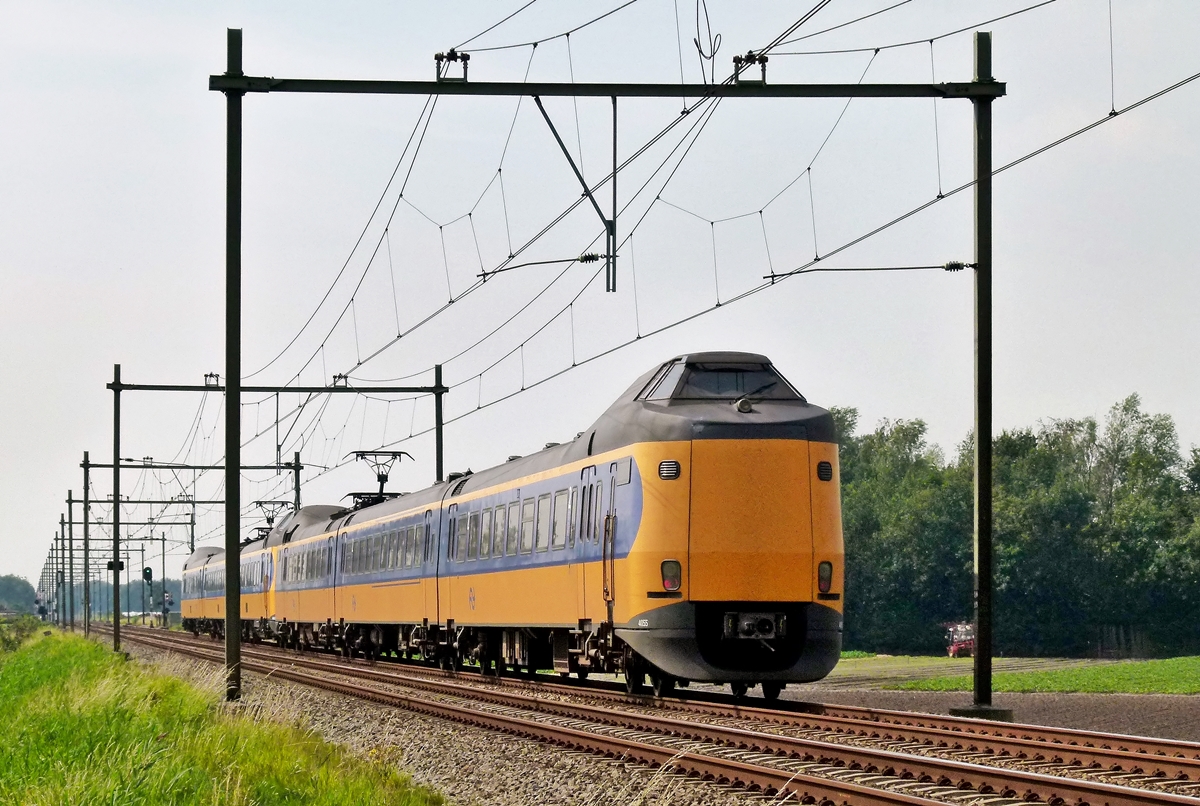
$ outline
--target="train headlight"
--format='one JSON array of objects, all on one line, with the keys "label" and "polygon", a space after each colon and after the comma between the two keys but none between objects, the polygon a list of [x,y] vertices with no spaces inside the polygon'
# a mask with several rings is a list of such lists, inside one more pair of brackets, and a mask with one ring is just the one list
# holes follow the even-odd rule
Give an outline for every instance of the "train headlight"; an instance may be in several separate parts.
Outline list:
[{"label": "train headlight", "polygon": [[833,567],[831,562],[827,561],[822,561],[818,567],[818,588],[820,593],[828,593],[831,589],[833,573]]},{"label": "train headlight", "polygon": [[681,563],[676,560],[667,560],[662,562],[661,567],[662,584],[665,591],[678,591],[681,586],[682,572]]}]

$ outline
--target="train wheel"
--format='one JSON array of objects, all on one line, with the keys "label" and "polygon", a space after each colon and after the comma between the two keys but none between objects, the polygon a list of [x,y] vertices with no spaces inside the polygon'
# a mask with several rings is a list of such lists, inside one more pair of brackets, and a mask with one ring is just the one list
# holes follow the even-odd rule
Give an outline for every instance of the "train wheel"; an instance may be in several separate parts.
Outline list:
[{"label": "train wheel", "polygon": [[675,687],[675,682],[674,678],[667,674],[657,670],[653,670],[650,674],[651,685],[654,695],[660,698],[670,696]]},{"label": "train wheel", "polygon": [[772,702],[778,700],[780,694],[784,687],[784,684],[775,682],[763,682],[761,685],[764,700]]},{"label": "train wheel", "polygon": [[731,683],[731,690],[734,697],[740,699],[745,697],[749,689],[748,683],[738,682],[736,683]]},{"label": "train wheel", "polygon": [[587,680],[589,674],[589,670],[585,669],[579,669],[577,672],[578,679],[582,682]]}]

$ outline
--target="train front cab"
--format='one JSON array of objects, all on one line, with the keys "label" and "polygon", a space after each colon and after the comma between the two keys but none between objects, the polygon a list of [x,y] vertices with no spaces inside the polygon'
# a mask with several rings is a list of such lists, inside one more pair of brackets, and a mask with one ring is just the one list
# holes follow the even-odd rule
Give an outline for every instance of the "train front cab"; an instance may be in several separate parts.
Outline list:
[{"label": "train front cab", "polygon": [[[829,413],[813,407],[777,417],[778,423],[739,423],[727,402],[718,412],[724,422],[693,422],[691,440],[637,446],[646,503],[642,524],[622,588],[629,606],[618,620],[617,635],[654,666],[674,678],[700,682],[795,683],[821,679],[836,665],[841,652],[843,559],[837,446]],[[669,577],[675,572],[670,561],[679,561],[678,583]]]}]

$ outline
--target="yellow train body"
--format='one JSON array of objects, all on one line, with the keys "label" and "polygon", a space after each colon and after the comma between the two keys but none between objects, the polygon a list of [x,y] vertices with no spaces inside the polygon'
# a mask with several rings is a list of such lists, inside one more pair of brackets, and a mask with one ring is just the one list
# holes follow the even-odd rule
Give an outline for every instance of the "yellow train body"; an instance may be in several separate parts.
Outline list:
[{"label": "yellow train body", "polygon": [[[397,651],[456,663],[468,658],[487,667],[528,666],[580,672],[623,669],[630,678],[648,672],[653,680],[696,680],[773,685],[816,679],[831,670],[840,652],[843,557],[837,447],[829,415],[784,388],[768,401],[746,394],[734,400],[678,397],[689,383],[722,386],[738,371],[743,393],[755,378],[784,384],[761,355],[722,353],[680,357],[642,378],[598,423],[574,441],[504,465],[354,511],[331,507],[307,507],[281,521],[265,539],[246,545],[242,554],[242,613],[246,635],[364,652]],[[222,618],[223,588],[213,583],[225,555],[217,552],[189,559],[185,581],[184,622],[197,630]],[[655,397],[655,388],[673,383],[674,397]],[[713,382],[700,373],[726,373]]]}]

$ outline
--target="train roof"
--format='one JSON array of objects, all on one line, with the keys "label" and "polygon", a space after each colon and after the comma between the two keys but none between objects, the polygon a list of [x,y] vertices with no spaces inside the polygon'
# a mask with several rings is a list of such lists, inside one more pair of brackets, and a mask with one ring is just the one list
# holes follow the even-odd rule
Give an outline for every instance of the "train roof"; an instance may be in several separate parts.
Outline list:
[{"label": "train roof", "polygon": [[192,570],[206,565],[210,559],[218,555],[224,556],[224,549],[217,547],[207,546],[203,546],[195,549],[192,554],[188,557],[183,566],[184,571]]},{"label": "train roof", "polygon": [[450,487],[451,498],[644,441],[685,441],[699,435],[721,438],[761,436],[800,436],[817,441],[835,442],[832,417],[827,410],[810,404],[798,393],[796,399],[756,401],[752,416],[739,411],[727,402],[686,400],[649,401],[638,398],[651,380],[666,364],[758,364],[772,366],[769,357],[760,354],[730,351],[711,351],[683,354],[656,365],[639,377],[592,425],[569,442],[549,446],[542,450],[432,487],[360,510],[353,520],[374,519],[440,501]]},{"label": "train roof", "polygon": [[824,442],[836,442],[832,417],[828,411],[811,404],[797,392],[794,399],[754,399],[752,412],[742,412],[728,399],[642,399],[642,394],[655,376],[669,364],[680,362],[690,366],[709,364],[764,364],[788,387],[792,386],[773,367],[769,358],[761,354],[731,351],[707,351],[680,355],[658,364],[643,374],[587,429],[568,442],[548,446],[542,450],[478,472],[454,475],[447,481],[356,510],[334,505],[309,505],[280,519],[265,540],[267,548],[329,532],[351,523],[382,519],[407,511],[434,508],[446,500],[645,441],[685,441],[697,438],[803,438]]}]

